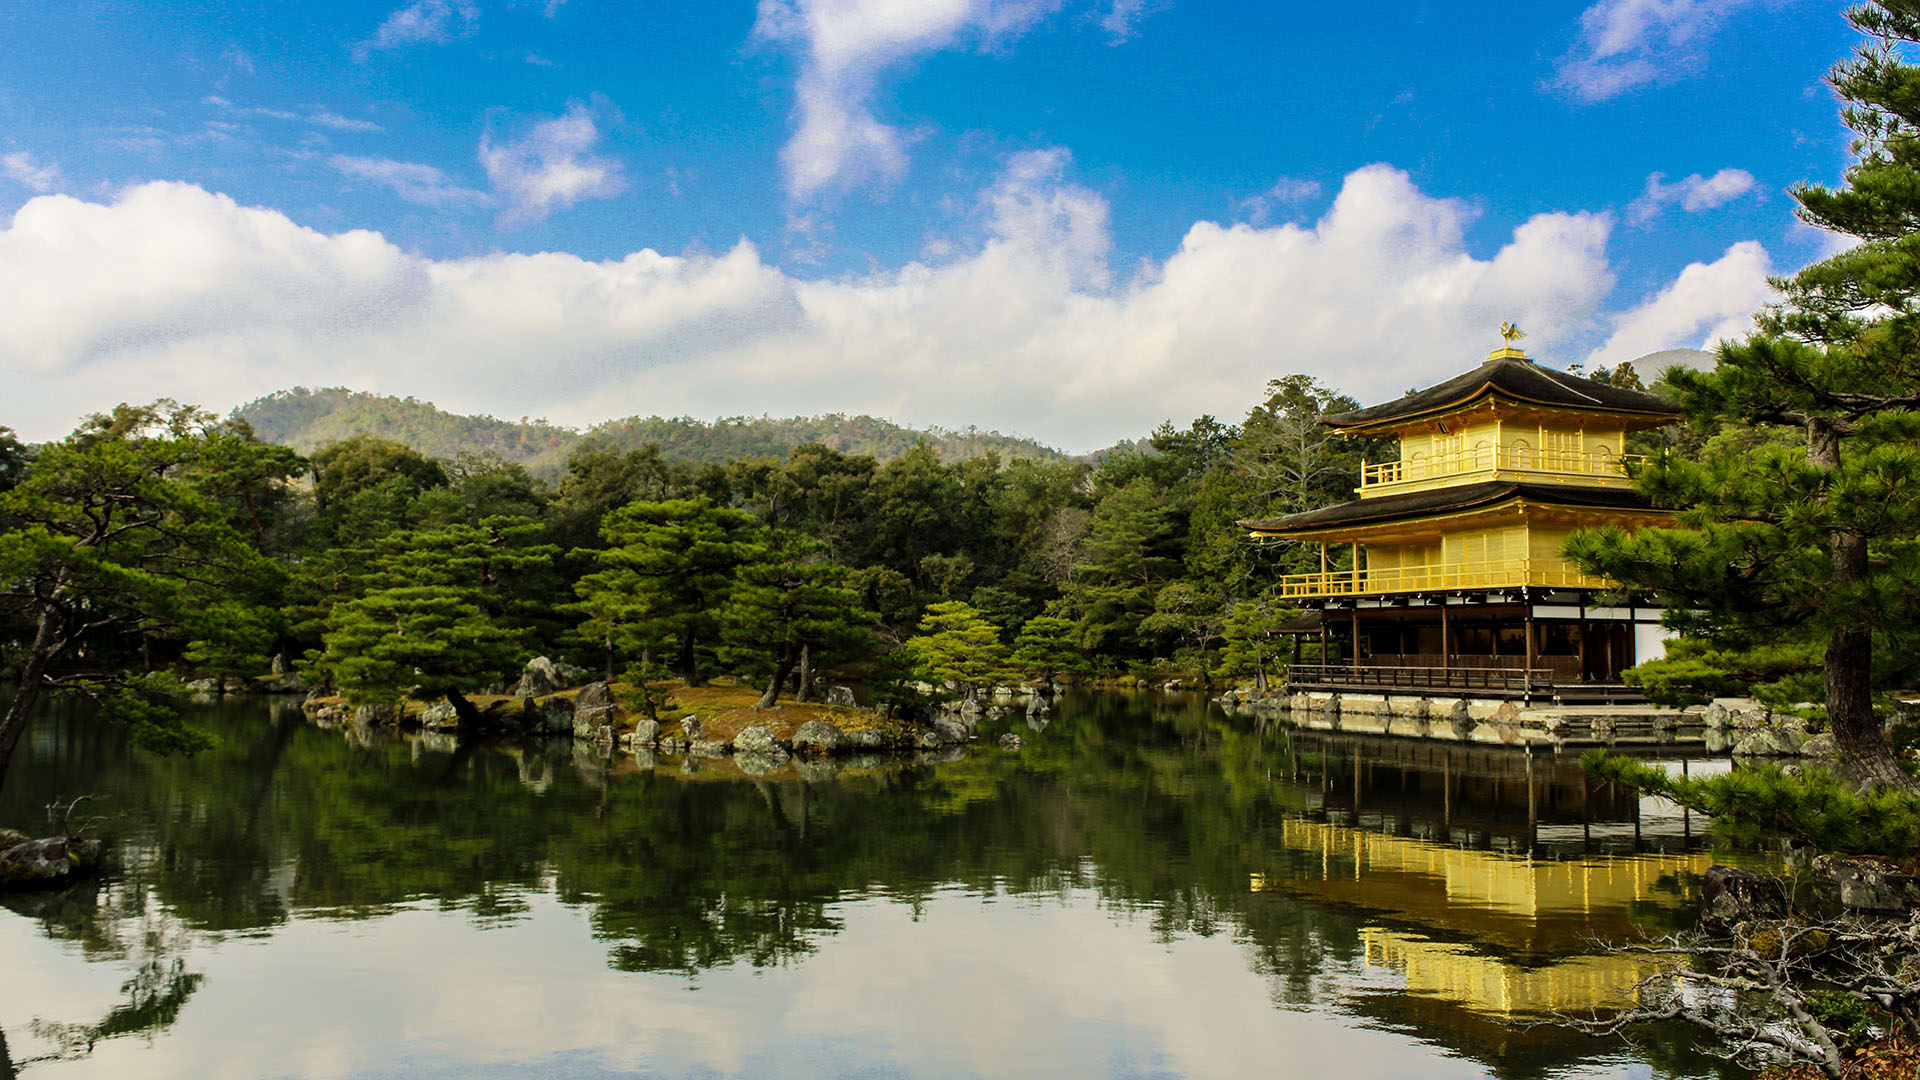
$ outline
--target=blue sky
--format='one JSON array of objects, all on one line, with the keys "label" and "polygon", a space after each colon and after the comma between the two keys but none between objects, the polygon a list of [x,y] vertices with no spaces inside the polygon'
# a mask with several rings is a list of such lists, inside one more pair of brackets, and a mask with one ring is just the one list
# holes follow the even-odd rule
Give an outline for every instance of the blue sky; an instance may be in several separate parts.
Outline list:
[{"label": "blue sky", "polygon": [[1519,318],[1538,357],[1596,364],[1741,333],[1770,273],[1788,272],[1830,249],[1792,221],[1788,184],[1837,179],[1848,150],[1823,73],[1855,43],[1835,4],[1749,0],[1602,0],[1594,4],[1381,4],[1362,15],[1337,6],[1141,0],[809,0],[652,5],[594,0],[425,0],[347,5],[75,3],[0,8],[0,216],[0,279],[21,308],[0,326],[0,421],[41,439],[118,400],[169,394],[220,409],[282,386],[336,384],[429,398],[452,408],[581,424],[633,412],[716,414],[870,411],[914,423],[1003,427],[1080,450],[1206,411],[1237,419],[1271,376],[1304,370],[1368,400],[1456,371],[1483,356],[1501,319]]}]

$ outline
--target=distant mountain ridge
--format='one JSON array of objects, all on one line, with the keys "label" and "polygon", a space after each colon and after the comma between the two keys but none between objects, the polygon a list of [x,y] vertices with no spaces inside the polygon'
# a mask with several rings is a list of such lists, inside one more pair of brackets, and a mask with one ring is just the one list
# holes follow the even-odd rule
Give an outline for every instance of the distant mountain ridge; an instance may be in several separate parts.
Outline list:
[{"label": "distant mountain ridge", "polygon": [[270,394],[237,407],[231,415],[249,421],[259,438],[307,453],[325,444],[364,434],[388,438],[435,457],[451,460],[463,453],[489,454],[521,464],[537,475],[554,477],[565,471],[566,458],[582,443],[597,441],[625,450],[656,442],[667,459],[705,463],[759,455],[783,456],[803,443],[819,443],[846,453],[871,455],[883,461],[898,457],[923,438],[941,459],[956,460],[996,453],[1005,458],[1061,459],[1067,455],[1032,439],[981,430],[913,429],[871,416],[835,414],[810,417],[726,417],[709,422],[686,417],[631,417],[603,422],[583,431],[538,420],[505,421],[494,417],[454,415],[420,399],[385,396],[338,387],[315,389],[298,387]]}]

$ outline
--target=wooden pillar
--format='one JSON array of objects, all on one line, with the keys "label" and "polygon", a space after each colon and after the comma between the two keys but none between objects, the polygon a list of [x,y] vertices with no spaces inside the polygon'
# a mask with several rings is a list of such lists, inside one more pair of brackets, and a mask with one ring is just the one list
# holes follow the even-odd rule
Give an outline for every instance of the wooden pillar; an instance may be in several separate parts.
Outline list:
[{"label": "wooden pillar", "polygon": [[1525,673],[1523,677],[1524,690],[1530,694],[1533,688],[1531,679],[1536,660],[1535,625],[1531,610],[1530,602],[1524,622],[1525,652]]},{"label": "wooden pillar", "polygon": [[1450,667],[1449,661],[1451,646],[1449,636],[1449,629],[1446,599],[1443,595],[1440,600],[1440,637],[1441,667],[1443,671]]},{"label": "wooden pillar", "polygon": [[1360,666],[1360,654],[1361,650],[1359,620],[1356,606],[1350,613],[1350,623],[1352,639],[1352,649],[1351,666],[1357,672]]}]

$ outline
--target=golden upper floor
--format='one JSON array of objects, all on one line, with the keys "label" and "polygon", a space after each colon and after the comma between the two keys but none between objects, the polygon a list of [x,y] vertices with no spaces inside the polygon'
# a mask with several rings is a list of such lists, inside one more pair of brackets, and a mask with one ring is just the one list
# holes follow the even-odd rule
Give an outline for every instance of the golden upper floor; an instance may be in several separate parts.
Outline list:
[{"label": "golden upper floor", "polygon": [[1635,459],[1625,452],[1628,433],[1670,422],[1677,410],[1657,395],[1598,382],[1536,365],[1512,346],[1494,351],[1479,368],[1389,403],[1326,417],[1325,422],[1341,434],[1396,440],[1400,452],[1397,460],[1363,464],[1359,494],[1364,498],[1491,480],[1630,488],[1626,464]]}]

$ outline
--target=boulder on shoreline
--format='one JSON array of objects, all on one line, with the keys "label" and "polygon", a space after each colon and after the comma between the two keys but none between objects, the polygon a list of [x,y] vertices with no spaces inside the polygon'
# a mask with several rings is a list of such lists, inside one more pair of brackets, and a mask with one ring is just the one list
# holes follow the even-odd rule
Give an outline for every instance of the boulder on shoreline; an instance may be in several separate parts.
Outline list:
[{"label": "boulder on shoreline", "polygon": [[[105,847],[100,841],[66,836],[55,836],[14,843],[0,851],[0,889],[62,887],[97,868]],[[22,835],[9,832],[8,839]]]},{"label": "boulder on shoreline", "polygon": [[810,720],[800,726],[794,733],[792,744],[796,753],[833,753],[845,746],[847,741],[844,732],[835,725],[821,720]]}]

